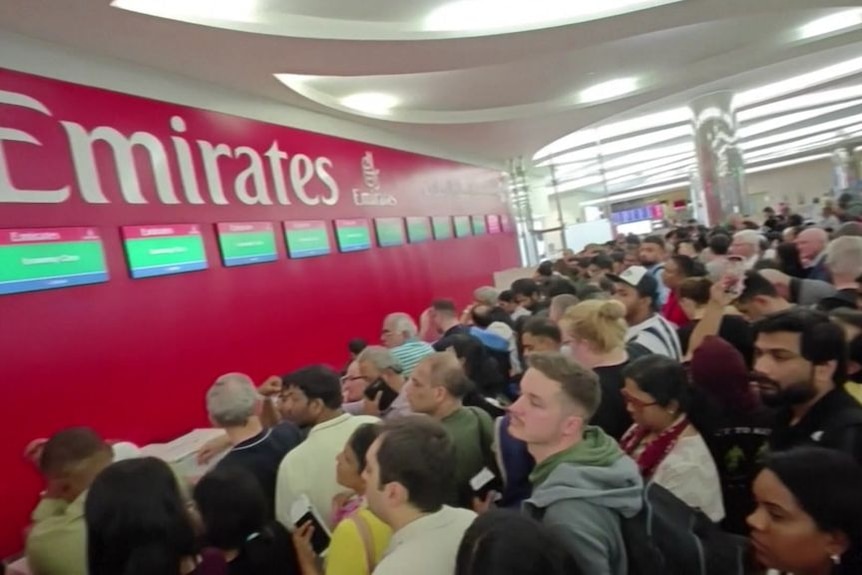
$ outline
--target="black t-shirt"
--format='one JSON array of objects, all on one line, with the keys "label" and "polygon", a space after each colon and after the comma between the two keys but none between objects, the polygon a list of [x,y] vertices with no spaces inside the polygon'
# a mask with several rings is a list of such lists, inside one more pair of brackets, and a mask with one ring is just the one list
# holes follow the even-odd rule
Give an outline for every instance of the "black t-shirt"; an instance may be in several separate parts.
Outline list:
[{"label": "black t-shirt", "polygon": [[264,527],[263,531],[250,537],[236,558],[228,563],[228,575],[259,575],[263,573],[278,573],[282,575],[301,575],[301,570],[295,549],[290,534],[285,527],[276,522],[272,522]]},{"label": "black t-shirt", "polygon": [[[751,325],[744,318],[734,315],[724,315],[719,328],[718,336],[725,340],[732,345],[742,354],[747,366],[751,368],[753,364],[754,340]],[[699,320],[695,320],[677,330],[683,355],[687,354],[692,333]]]},{"label": "black t-shirt", "polygon": [[286,454],[301,443],[304,438],[300,429],[290,422],[282,422],[276,426],[234,446],[217,466],[239,466],[251,472],[258,480],[270,504],[274,506],[275,488],[279,465]]},{"label": "black t-shirt", "polygon": [[717,412],[717,416],[712,422],[714,427],[703,435],[715,462],[721,482],[725,514],[722,526],[725,530],[742,535],[749,534],[745,519],[756,509],[751,489],[753,481],[760,469],[762,458],[768,448],[769,440],[775,421],[775,414],[770,410],[762,407],[748,413],[728,410],[723,413]]},{"label": "black t-shirt", "polygon": [[782,451],[801,446],[820,446],[840,450],[850,454],[862,465],[862,406],[842,388],[835,389],[824,396],[795,425],[791,425],[792,413],[788,408],[779,412],[776,418],[776,425],[770,440],[770,448],[775,451]]},{"label": "black t-shirt", "polygon": [[622,373],[628,362],[611,366],[603,366],[592,369],[598,375],[601,388],[601,402],[590,423],[601,428],[609,435],[619,440],[633,422],[626,408],[621,391],[624,385],[624,379]]}]

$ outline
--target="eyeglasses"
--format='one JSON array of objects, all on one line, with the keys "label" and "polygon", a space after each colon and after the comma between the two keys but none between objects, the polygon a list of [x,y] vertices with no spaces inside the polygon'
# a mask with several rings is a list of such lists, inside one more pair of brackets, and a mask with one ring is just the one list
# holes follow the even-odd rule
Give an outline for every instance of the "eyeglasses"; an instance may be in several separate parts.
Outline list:
[{"label": "eyeglasses", "polygon": [[342,385],[355,381],[363,381],[367,379],[363,376],[344,376],[340,378],[340,381]]},{"label": "eyeglasses", "polygon": [[650,402],[646,402],[634,396],[628,391],[622,388],[621,393],[626,403],[630,404],[637,408],[645,408],[651,406],[658,405],[657,401]]}]

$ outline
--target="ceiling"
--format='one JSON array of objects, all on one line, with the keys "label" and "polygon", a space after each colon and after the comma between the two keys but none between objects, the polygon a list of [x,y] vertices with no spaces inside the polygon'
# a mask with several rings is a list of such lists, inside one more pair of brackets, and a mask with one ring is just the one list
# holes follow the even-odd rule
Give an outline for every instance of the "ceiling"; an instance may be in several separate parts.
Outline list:
[{"label": "ceiling", "polygon": [[[602,156],[604,173],[618,178],[608,189],[613,193],[674,183],[692,161],[685,104],[699,94],[726,89],[749,94],[740,102],[743,145],[750,164],[822,151],[862,129],[862,50],[862,17],[846,11],[859,7],[859,0],[477,0],[129,0],[31,0],[0,0],[0,29],[59,44],[77,52],[120,59],[363,124],[495,166],[521,156],[541,164],[555,163],[560,188],[604,193],[605,187],[590,183],[600,173],[595,157]],[[854,61],[831,76],[803,86],[786,84],[788,79],[832,65]],[[584,90],[612,80],[628,82],[626,94],[590,94]],[[799,33],[802,26],[840,12],[840,26],[822,26],[806,39]],[[765,110],[764,105],[843,87],[845,92]],[[833,106],[783,125],[761,123],[818,106]],[[784,80],[768,92],[754,90]]]}]

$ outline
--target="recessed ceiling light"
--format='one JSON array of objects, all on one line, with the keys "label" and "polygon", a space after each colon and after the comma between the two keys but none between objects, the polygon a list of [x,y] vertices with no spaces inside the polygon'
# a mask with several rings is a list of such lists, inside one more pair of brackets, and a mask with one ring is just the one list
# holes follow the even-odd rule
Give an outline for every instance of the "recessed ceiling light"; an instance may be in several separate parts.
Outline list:
[{"label": "recessed ceiling light", "polygon": [[160,17],[176,19],[193,17],[198,19],[219,20],[238,22],[255,22],[259,11],[259,0],[222,0],[218,1],[208,0],[112,0],[111,6],[122,9]]},{"label": "recessed ceiling light", "polygon": [[607,100],[620,97],[638,90],[639,83],[637,78],[620,78],[601,83],[581,91],[578,96],[579,103],[589,103]]},{"label": "recessed ceiling light", "polygon": [[799,28],[799,35],[801,39],[807,39],[829,34],[839,31],[859,26],[862,26],[862,9],[855,9],[840,12],[815,20]]},{"label": "recessed ceiling light", "polygon": [[392,109],[399,104],[399,100],[394,96],[389,94],[372,92],[363,92],[350,95],[345,97],[340,100],[341,104],[346,107],[357,111],[374,115],[386,115],[390,113]]}]

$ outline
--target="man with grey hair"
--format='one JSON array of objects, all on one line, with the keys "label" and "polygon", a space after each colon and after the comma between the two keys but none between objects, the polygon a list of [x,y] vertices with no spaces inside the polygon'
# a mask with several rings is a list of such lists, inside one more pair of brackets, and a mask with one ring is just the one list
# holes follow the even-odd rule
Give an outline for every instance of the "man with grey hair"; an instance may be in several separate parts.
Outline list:
[{"label": "man with grey hair", "polygon": [[384,320],[381,336],[382,341],[385,347],[390,349],[392,354],[400,365],[405,378],[409,378],[413,370],[421,360],[435,352],[431,345],[418,339],[418,328],[415,322],[408,314],[399,312],[390,314]]},{"label": "man with grey hair", "polygon": [[[362,413],[387,419],[412,413],[406,392],[407,381],[403,373],[402,365],[391,349],[380,346],[370,346],[361,352],[357,358],[360,374],[368,384],[366,394],[373,393],[371,397],[366,396],[363,406]],[[427,357],[434,354],[432,347],[432,353],[422,357]]]},{"label": "man with grey hair", "polygon": [[755,265],[761,258],[761,234],[755,230],[743,230],[735,233],[729,251],[729,255],[742,257],[745,263],[745,268],[748,270],[753,269]]},{"label": "man with grey hair", "polygon": [[857,280],[862,274],[862,237],[854,236],[844,236],[833,240],[825,250],[825,267],[832,279],[832,283],[837,292],[833,295],[822,300],[818,307],[825,311],[843,307],[854,309],[858,309],[858,285]]},{"label": "man with grey hair", "polygon": [[814,227],[810,227],[801,231],[796,238],[794,242],[798,249],[801,261],[807,272],[808,279],[817,279],[825,281],[831,281],[825,261],[826,252],[826,248],[829,242],[829,237],[827,232],[820,228]]},{"label": "man with grey hair", "polygon": [[293,423],[284,422],[265,430],[260,418],[263,399],[258,393],[251,379],[246,375],[239,373],[230,373],[220,376],[206,393],[206,405],[210,420],[216,426],[225,430],[231,449],[218,464],[219,467],[231,466],[244,468],[257,478],[270,506],[274,505],[276,478],[280,464],[285,455],[301,443],[303,439],[301,431]]}]

